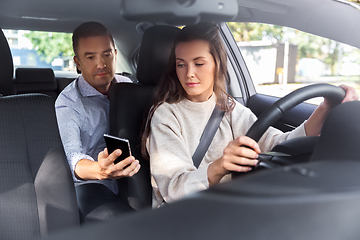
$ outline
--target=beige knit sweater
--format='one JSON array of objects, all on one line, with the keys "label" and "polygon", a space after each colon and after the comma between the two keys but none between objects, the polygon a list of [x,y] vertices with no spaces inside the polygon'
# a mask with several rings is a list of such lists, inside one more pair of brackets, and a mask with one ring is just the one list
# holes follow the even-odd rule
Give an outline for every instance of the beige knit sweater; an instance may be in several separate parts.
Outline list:
[{"label": "beige knit sweater", "polygon": [[[238,103],[231,113],[226,113],[212,142],[198,169],[193,165],[192,156],[197,147],[203,131],[214,108],[216,101],[215,93],[207,102],[195,102],[185,99],[175,104],[164,103],[156,110],[151,122],[151,133],[147,143],[147,147],[150,157],[150,163],[153,191],[153,207],[158,207],[164,200],[168,203],[195,192],[209,188],[207,173],[208,165],[222,156],[223,151],[230,141],[240,136],[245,135],[247,131],[256,120],[256,117],[249,109]],[[303,124],[291,132],[285,133],[273,128],[268,129],[259,142],[260,147],[263,152],[269,151],[272,147],[281,142],[288,139],[301,136],[305,136],[304,124]],[[222,182],[230,180],[231,176],[227,175],[223,177]]]}]

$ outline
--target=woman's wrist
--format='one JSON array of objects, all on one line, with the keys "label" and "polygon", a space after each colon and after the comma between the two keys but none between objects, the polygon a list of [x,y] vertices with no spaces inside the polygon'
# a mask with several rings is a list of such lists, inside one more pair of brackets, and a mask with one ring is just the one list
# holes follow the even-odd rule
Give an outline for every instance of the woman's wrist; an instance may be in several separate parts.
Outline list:
[{"label": "woman's wrist", "polygon": [[320,135],[322,127],[328,113],[329,113],[330,109],[327,105],[326,103],[322,103],[316,108],[314,112],[305,123],[305,131],[307,136],[316,136]]},{"label": "woman's wrist", "polygon": [[207,173],[208,177],[209,186],[215,185],[215,184],[219,183],[223,176],[226,175],[226,172],[222,171],[225,170],[221,167],[220,163],[221,159],[219,159],[211,163],[208,167]]}]

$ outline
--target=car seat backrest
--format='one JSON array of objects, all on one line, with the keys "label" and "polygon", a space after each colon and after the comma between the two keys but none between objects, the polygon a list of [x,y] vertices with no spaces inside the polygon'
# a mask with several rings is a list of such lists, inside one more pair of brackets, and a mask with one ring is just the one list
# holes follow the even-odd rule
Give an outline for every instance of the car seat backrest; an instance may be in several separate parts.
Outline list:
[{"label": "car seat backrest", "polygon": [[173,45],[176,36],[180,29],[170,26],[153,26],[146,30],[143,36],[140,49],[136,75],[139,82],[144,85],[157,85],[159,82],[167,67],[170,55]]},{"label": "car seat backrest", "polygon": [[73,81],[76,79],[72,78],[66,78],[62,77],[58,77],[56,78],[57,86],[57,94],[59,95],[62,91],[63,90]]},{"label": "car seat backrest", "polygon": [[53,101],[50,97],[42,94],[25,94],[0,97],[0,200],[0,239],[33,239],[64,228],[78,226],[80,222],[74,186],[69,166],[66,159],[59,133],[56,118]]},{"label": "car seat backrest", "polygon": [[148,110],[151,105],[156,86],[164,73],[166,69],[171,50],[176,36],[180,30],[178,28],[170,26],[153,26],[145,31],[141,44],[137,69],[137,77],[140,84],[124,83],[115,84],[111,87],[109,92],[110,96],[110,134],[129,139],[133,156],[140,161],[141,167],[140,171],[131,178],[119,180],[120,192],[124,190],[125,186],[128,186],[128,192],[130,200],[130,204],[137,209],[147,207],[151,207],[152,199],[152,190],[150,182],[150,172],[149,161],[142,158],[140,151],[140,134],[142,123],[147,117]]},{"label": "car seat backrest", "polygon": [[0,81],[0,94],[5,96],[6,95],[10,95],[14,93],[13,86],[12,88],[11,82],[13,78],[13,72],[14,70],[12,56],[7,40],[3,32],[0,27],[0,70],[1,74]]},{"label": "car seat backrest", "polygon": [[57,84],[53,70],[50,68],[17,68],[15,72],[15,78],[14,82],[13,82],[16,94],[31,93],[42,93],[51,96],[55,102],[57,95]]}]

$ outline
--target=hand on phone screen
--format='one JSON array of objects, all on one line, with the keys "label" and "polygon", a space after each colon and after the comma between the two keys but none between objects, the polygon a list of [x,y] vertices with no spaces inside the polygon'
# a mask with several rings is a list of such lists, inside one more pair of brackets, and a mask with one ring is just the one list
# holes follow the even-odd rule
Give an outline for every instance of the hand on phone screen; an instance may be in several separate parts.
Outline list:
[{"label": "hand on phone screen", "polygon": [[117,137],[106,134],[104,134],[105,142],[106,142],[106,146],[108,150],[109,155],[110,154],[117,149],[119,149],[123,152],[122,153],[114,162],[114,164],[115,164],[123,160],[131,155],[129,140],[127,139]]}]

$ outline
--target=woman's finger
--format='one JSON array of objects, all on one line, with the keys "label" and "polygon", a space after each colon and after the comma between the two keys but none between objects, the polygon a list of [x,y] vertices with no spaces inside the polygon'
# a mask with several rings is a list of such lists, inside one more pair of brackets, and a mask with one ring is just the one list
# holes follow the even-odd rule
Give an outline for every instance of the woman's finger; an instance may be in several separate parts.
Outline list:
[{"label": "woman's finger", "polygon": [[245,166],[236,164],[231,162],[226,162],[228,163],[224,163],[224,167],[227,171],[232,172],[230,171],[237,172],[247,172],[251,170],[252,168],[249,166]]},{"label": "woman's finger", "polygon": [[245,136],[238,137],[240,138],[235,139],[236,145],[241,146],[245,146],[251,149],[257,153],[260,153],[261,151],[259,146],[257,142],[249,137]]}]

